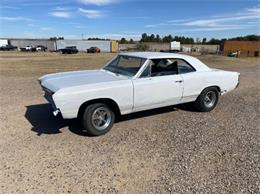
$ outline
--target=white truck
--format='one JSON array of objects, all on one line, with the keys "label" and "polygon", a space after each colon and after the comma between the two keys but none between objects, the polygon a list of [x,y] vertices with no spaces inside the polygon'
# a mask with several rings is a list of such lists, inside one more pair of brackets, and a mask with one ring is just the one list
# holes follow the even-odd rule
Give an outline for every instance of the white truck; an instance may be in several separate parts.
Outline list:
[{"label": "white truck", "polygon": [[205,112],[211,111],[216,106],[220,96],[238,87],[240,74],[236,72],[226,71],[215,69],[211,69],[199,60],[193,57],[185,55],[169,53],[145,52],[138,52],[134,53],[122,53],[115,57],[102,68],[98,70],[89,70],[49,74],[38,79],[45,93],[45,97],[51,104],[54,110],[54,115],[60,113],[64,119],[70,119],[79,117],[83,121],[83,126],[91,135],[102,135],[109,131],[112,127],[116,116],[166,106],[192,102],[195,107],[198,111]]},{"label": "white truck", "polygon": [[172,51],[179,52],[181,49],[181,43],[176,41],[174,41],[170,43],[170,50]]},{"label": "white truck", "polygon": [[8,40],[6,39],[0,39],[0,47],[8,45]]}]

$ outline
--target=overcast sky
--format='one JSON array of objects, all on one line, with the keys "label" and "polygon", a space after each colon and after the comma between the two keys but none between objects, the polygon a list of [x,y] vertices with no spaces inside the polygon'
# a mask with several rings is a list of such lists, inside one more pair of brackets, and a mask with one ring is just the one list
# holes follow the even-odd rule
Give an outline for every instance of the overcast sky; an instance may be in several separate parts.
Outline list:
[{"label": "overcast sky", "polygon": [[138,39],[143,32],[164,35],[171,34],[181,36],[189,36],[195,38],[213,38],[225,38],[250,34],[260,34],[260,0],[55,0],[1,0],[0,21],[0,37],[11,37],[48,38],[54,36],[62,36],[68,39],[94,37],[118,39],[122,37]]}]

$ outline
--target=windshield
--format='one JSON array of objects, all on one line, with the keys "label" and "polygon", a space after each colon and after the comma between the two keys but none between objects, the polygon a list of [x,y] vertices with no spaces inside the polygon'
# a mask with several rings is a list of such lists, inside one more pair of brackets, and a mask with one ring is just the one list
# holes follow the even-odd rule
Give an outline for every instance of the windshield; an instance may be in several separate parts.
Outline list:
[{"label": "windshield", "polygon": [[114,73],[132,77],[133,76],[137,73],[146,60],[146,59],[135,57],[120,55],[119,55],[111,62],[105,67],[103,68],[106,70]]}]

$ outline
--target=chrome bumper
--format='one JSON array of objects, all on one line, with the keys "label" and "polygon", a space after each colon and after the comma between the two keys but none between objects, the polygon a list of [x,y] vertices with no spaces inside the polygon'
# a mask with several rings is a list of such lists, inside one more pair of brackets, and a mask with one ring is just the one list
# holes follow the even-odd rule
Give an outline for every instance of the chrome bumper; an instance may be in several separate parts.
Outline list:
[{"label": "chrome bumper", "polygon": [[240,83],[240,73],[238,77],[238,82],[236,86],[237,89]]},{"label": "chrome bumper", "polygon": [[50,90],[44,87],[42,87],[42,88],[44,92],[44,97],[51,105],[54,111],[52,112],[54,116],[57,116],[60,112],[60,111],[56,106],[52,97],[52,95],[55,93]]},{"label": "chrome bumper", "polygon": [[60,113],[60,110],[58,109],[53,111],[53,115],[56,116]]}]

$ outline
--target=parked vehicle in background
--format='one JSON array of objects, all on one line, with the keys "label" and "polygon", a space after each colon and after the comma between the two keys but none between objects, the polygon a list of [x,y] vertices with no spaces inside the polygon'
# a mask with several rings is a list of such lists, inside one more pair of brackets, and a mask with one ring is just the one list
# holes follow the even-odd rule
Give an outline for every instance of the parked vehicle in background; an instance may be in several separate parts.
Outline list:
[{"label": "parked vehicle in background", "polygon": [[9,43],[7,39],[0,39],[0,47],[4,46],[9,45]]},{"label": "parked vehicle in background", "polygon": [[173,52],[179,52],[181,50],[181,46],[180,42],[178,42],[174,41],[170,43],[170,51]]},{"label": "parked vehicle in background", "polygon": [[170,49],[166,50],[160,50],[160,52],[173,53],[177,53],[181,51],[181,46],[180,42],[179,42],[174,41],[170,43]]},{"label": "parked vehicle in background", "polygon": [[218,102],[220,96],[236,88],[239,83],[240,74],[237,72],[225,71],[217,69],[212,69],[196,58],[190,56],[170,53],[148,52],[136,52],[132,53],[121,53],[100,70],[91,70],[68,72],[45,75],[39,79],[40,84],[44,90],[46,99],[50,102],[54,110],[54,115],[58,115],[59,111],[64,119],[70,119],[79,117],[82,121],[84,127],[91,135],[102,135],[109,131],[112,127],[116,116],[123,115],[140,111],[173,105],[191,102],[198,111],[203,112],[208,112],[214,109]]},{"label": "parked vehicle in background", "polygon": [[27,51],[31,51],[33,47],[31,46],[26,46],[25,49]]},{"label": "parked vehicle in background", "polygon": [[64,48],[59,50],[62,54],[73,54],[78,53],[78,48],[77,50],[76,46],[69,46]]},{"label": "parked vehicle in background", "polygon": [[3,51],[10,51],[17,50],[17,47],[12,45],[11,45],[7,44],[9,45],[4,45],[0,47],[0,50]]},{"label": "parked vehicle in background", "polygon": [[36,52],[36,50],[37,52],[36,47],[32,47],[30,51],[32,52]]},{"label": "parked vehicle in background", "polygon": [[36,48],[36,51],[46,51],[47,49],[47,47],[42,45],[38,45]]},{"label": "parked vehicle in background", "polygon": [[236,52],[229,52],[228,55],[230,57],[238,57],[238,56],[240,52],[238,51]]},{"label": "parked vehicle in background", "polygon": [[33,47],[29,45],[25,47],[21,47],[20,50],[21,51],[34,51],[35,50],[36,52],[36,49],[33,49]]},{"label": "parked vehicle in background", "polygon": [[100,53],[101,52],[100,48],[96,47],[89,47],[91,48],[87,49],[87,53]]}]

